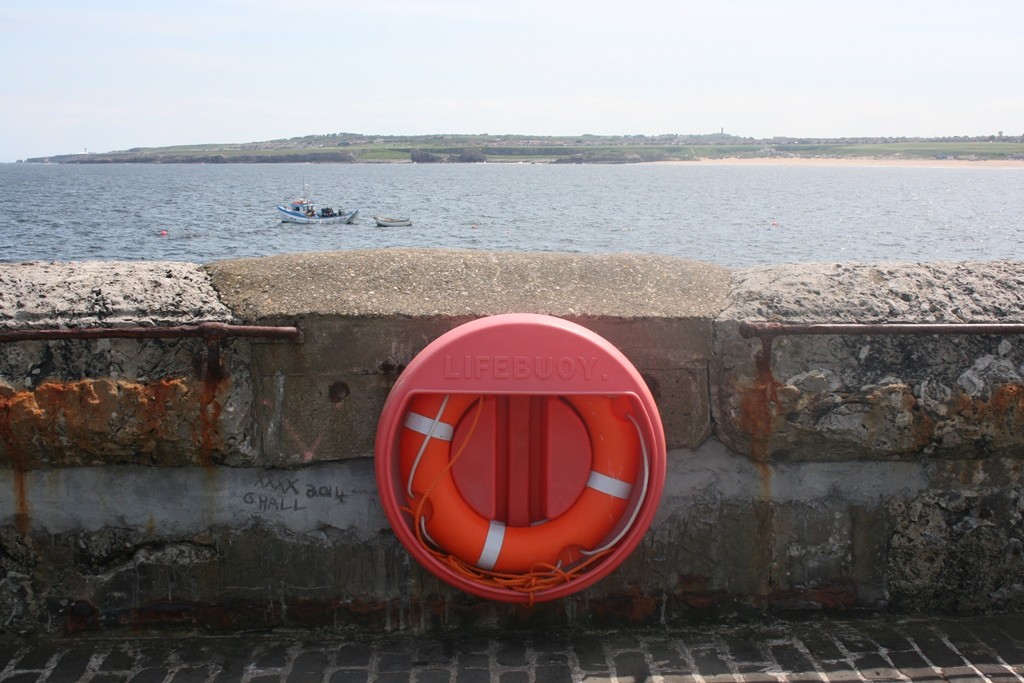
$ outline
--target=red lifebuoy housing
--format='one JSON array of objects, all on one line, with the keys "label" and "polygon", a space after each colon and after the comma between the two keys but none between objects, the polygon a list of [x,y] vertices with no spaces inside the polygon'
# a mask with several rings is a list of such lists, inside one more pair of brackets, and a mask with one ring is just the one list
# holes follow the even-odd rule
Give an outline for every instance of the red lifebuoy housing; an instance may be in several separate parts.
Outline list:
[{"label": "red lifebuoy housing", "polygon": [[587,587],[613,571],[635,549],[654,516],[665,478],[665,440],[655,402],[639,373],[613,345],[580,325],[545,315],[508,314],[475,320],[440,336],[412,360],[391,390],[378,426],[376,449],[377,480],[383,508],[400,542],[425,568],[457,588],[489,599],[526,603],[559,598]]}]

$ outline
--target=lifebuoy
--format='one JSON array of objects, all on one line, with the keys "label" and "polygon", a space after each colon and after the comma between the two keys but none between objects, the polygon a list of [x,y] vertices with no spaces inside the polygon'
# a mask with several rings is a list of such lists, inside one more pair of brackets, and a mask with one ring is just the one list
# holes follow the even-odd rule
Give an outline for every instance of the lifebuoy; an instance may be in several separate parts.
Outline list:
[{"label": "lifebuoy", "polygon": [[399,446],[399,469],[408,508],[421,526],[418,533],[439,550],[481,570],[498,573],[519,574],[541,570],[562,569],[614,546],[627,532],[633,520],[626,514],[631,507],[636,513],[637,486],[647,487],[647,448],[629,411],[628,400],[596,395],[562,396],[580,417],[589,434],[592,460],[587,483],[574,503],[558,517],[529,526],[512,526],[481,516],[461,495],[452,474],[452,439],[460,419],[472,419],[470,412],[481,397],[474,394],[422,394],[413,395],[406,411]]}]

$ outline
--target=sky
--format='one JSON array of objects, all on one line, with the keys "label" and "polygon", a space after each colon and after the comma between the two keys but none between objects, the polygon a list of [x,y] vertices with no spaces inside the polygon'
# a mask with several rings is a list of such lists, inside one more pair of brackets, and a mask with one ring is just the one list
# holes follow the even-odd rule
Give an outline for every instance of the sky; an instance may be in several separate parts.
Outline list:
[{"label": "sky", "polygon": [[339,132],[381,135],[468,133],[539,135],[637,135],[725,133],[757,138],[1024,134],[1024,2],[1017,0],[471,0],[0,0],[0,163],[41,156],[184,144],[249,142]]}]

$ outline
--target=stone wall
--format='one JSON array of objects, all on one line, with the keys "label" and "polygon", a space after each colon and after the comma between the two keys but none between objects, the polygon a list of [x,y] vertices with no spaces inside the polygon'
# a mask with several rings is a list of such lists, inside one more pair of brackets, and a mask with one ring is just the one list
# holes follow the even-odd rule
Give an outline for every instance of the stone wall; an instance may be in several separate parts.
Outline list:
[{"label": "stone wall", "polygon": [[[766,341],[741,335],[741,323],[1024,323],[1024,263],[984,263],[774,266],[733,271],[676,258],[630,255],[519,254],[402,249],[285,256],[211,263],[0,264],[0,629],[28,632],[74,632],[172,625],[223,631],[279,627],[325,627],[373,630],[679,623],[696,617],[774,609],[992,612],[1024,610],[1022,459],[1024,455],[1024,350],[1020,333],[779,335]],[[612,575],[577,595],[528,608],[481,601],[439,582],[412,561],[391,532],[378,503],[372,457],[377,419],[393,382],[418,351],[444,332],[477,317],[510,311],[548,313],[585,325],[618,346],[640,371],[658,402],[669,448],[668,476],[659,512],[639,549]],[[203,322],[299,329],[302,340],[255,336],[210,335],[25,339],[33,331],[191,328]]]}]

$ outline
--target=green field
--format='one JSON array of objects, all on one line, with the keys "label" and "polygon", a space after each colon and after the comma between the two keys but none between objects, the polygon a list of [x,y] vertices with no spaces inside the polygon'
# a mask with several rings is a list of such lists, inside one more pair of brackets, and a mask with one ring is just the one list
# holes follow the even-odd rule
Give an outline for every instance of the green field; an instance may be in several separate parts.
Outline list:
[{"label": "green field", "polygon": [[979,141],[975,142],[921,142],[838,145],[779,145],[778,149],[798,156],[811,157],[819,156],[848,158],[869,157],[920,159],[973,159],[984,160],[1024,158],[1024,143],[1018,142]]}]

